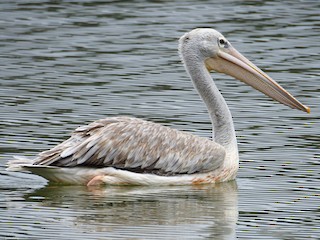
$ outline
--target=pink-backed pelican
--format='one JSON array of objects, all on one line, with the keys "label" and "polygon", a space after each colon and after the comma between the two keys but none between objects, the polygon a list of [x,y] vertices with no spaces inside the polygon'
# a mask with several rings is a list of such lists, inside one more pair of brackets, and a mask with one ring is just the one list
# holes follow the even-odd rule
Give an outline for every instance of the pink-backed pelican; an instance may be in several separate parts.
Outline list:
[{"label": "pink-backed pelican", "polygon": [[194,135],[151,122],[131,117],[112,117],[98,120],[88,125],[79,127],[74,131],[70,138],[50,150],[42,152],[34,159],[27,159],[23,157],[18,157],[8,163],[8,170],[28,171],[41,176],[52,182],[67,184],[98,185],[176,185],[214,183],[227,181],[235,179],[239,163],[239,157],[236,136],[231,114],[225,101],[215,84],[210,75],[211,70],[227,74],[251,86],[277,101],[292,108],[309,113],[311,109],[301,103],[271,78],[236,50],[222,34],[213,29],[199,28],[184,34],[179,41],[179,52],[185,68],[198,92],[206,106],[212,122],[212,140]]}]

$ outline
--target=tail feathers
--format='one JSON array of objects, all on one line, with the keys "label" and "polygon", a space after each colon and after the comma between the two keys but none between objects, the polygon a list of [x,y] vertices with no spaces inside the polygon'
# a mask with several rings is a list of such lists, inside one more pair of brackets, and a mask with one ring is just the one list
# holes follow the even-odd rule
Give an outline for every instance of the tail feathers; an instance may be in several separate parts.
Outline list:
[{"label": "tail feathers", "polygon": [[13,160],[8,161],[7,166],[7,171],[32,173],[42,177],[46,179],[51,182],[62,184],[71,185],[85,185],[94,177],[98,175],[105,175],[105,169],[96,168],[76,167],[64,167],[66,168],[54,166],[38,165],[34,165],[35,161],[34,159],[30,159],[26,157],[20,156],[14,156]]},{"label": "tail feathers", "polygon": [[24,168],[32,165],[34,160],[26,157],[20,156],[14,156],[14,159],[9,161],[7,164],[7,166],[6,170],[9,171],[28,171],[28,169],[26,168]]}]

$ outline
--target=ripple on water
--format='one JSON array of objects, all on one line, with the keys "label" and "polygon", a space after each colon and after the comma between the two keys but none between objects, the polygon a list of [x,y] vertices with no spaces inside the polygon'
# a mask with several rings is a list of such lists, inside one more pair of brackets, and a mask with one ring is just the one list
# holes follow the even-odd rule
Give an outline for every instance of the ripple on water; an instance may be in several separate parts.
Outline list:
[{"label": "ripple on water", "polygon": [[[319,1],[229,1],[213,3],[209,1],[188,1],[184,4],[176,1],[141,1],[133,3],[128,1],[67,1],[59,2],[34,0],[15,3],[11,1],[0,1],[1,86],[0,97],[2,105],[0,117],[1,136],[0,169],[0,236],[10,239],[52,239],[99,238],[124,239],[128,238],[147,239],[202,239],[206,238],[225,239],[247,238],[288,239],[316,238],[319,234],[319,143],[320,127],[319,122],[318,45],[320,38],[317,30],[319,19]],[[210,137],[211,126],[205,109],[187,77],[177,54],[177,40],[181,34],[195,27],[213,27],[224,33],[236,48],[264,70],[307,105],[311,107],[311,114],[307,115],[284,107],[264,97],[258,92],[224,75],[212,74],[232,111],[237,132],[241,160],[237,183],[229,183],[221,186],[193,188],[188,187],[156,189],[144,188],[121,188],[89,189],[78,187],[46,186],[46,181],[36,176],[5,172],[5,162],[14,155],[32,156],[55,145],[69,136],[70,132],[78,126],[106,116],[125,115],[140,117],[162,123],[206,137]]]}]

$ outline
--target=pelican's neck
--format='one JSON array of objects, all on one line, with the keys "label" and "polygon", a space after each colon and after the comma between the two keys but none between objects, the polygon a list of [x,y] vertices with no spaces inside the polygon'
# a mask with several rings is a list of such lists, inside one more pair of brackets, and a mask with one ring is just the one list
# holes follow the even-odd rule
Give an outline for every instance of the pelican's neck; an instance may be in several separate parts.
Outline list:
[{"label": "pelican's neck", "polygon": [[204,62],[194,56],[192,56],[183,59],[186,69],[191,78],[193,83],[199,94],[203,100],[208,110],[211,120],[213,129],[212,133],[212,137],[214,141],[225,147],[227,154],[227,158],[234,162],[234,160],[238,161],[238,152],[236,136],[231,114],[229,109],[223,97],[219,91],[211,77],[209,72],[206,68]]}]

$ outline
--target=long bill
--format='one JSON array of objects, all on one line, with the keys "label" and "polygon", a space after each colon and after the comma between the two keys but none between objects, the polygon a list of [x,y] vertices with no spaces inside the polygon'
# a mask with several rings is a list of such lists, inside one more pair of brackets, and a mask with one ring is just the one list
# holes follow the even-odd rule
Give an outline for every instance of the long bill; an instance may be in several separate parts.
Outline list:
[{"label": "long bill", "polygon": [[300,110],[305,112],[310,113],[310,108],[306,106],[301,103],[287,91],[282,87],[275,81],[241,54],[231,46],[225,51],[220,50],[216,57],[206,59],[205,63],[208,70],[215,70],[215,71],[227,74],[249,85],[268,96],[277,101],[292,108]]}]

